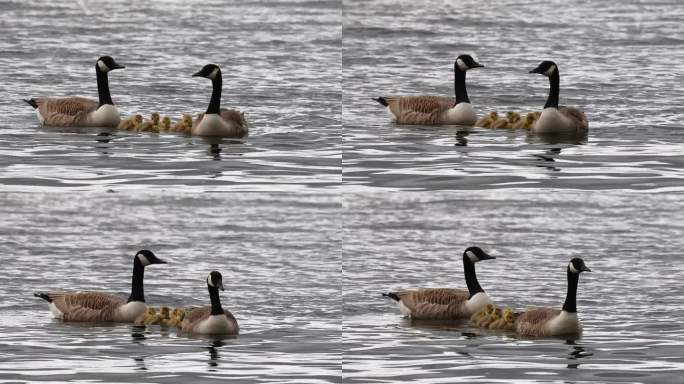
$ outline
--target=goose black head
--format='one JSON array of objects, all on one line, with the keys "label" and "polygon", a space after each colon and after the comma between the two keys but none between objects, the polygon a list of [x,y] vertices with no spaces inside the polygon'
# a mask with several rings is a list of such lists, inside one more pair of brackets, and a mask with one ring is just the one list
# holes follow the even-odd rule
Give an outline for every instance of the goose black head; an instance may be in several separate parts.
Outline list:
[{"label": "goose black head", "polygon": [[471,56],[467,54],[463,55],[459,55],[455,61],[454,68],[455,72],[456,71],[464,72],[470,69],[477,68],[481,68],[485,66],[479,63]]},{"label": "goose black head", "polygon": [[582,258],[574,258],[572,259],[571,259],[568,265],[568,271],[571,273],[578,274],[582,272],[591,272],[591,271],[585,264]]},{"label": "goose black head", "polygon": [[135,258],[140,262],[143,267],[147,266],[151,264],[166,264],[167,262],[156,257],[152,251],[148,250],[141,250],[136,254]]},{"label": "goose black head", "polygon": [[217,288],[223,291],[224,287],[222,281],[222,276],[220,272],[216,271],[211,271],[207,278],[207,285],[210,287]]},{"label": "goose black head", "polygon": [[215,64],[207,64],[199,71],[192,75],[194,77],[203,77],[212,80],[216,79],[216,78],[221,76],[221,71],[219,67]]},{"label": "goose black head", "polygon": [[469,258],[472,263],[475,263],[484,260],[492,259],[496,259],[496,257],[490,255],[485,252],[480,248],[475,246],[467,248],[464,252],[464,256]]},{"label": "goose black head", "polygon": [[555,72],[557,73],[558,72],[557,65],[552,61],[543,61],[534,69],[529,72],[530,73],[537,73],[549,77]]},{"label": "goose black head", "polygon": [[96,61],[96,66],[100,72],[106,73],[112,70],[125,68],[125,66],[118,64],[112,57],[108,56],[102,56]]}]

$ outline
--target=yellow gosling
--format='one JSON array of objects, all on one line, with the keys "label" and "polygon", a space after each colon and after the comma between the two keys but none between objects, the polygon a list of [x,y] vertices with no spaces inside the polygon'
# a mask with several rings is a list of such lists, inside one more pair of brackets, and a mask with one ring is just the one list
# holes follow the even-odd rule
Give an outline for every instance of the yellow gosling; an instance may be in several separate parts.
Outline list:
[{"label": "yellow gosling", "polygon": [[154,308],[148,307],[144,313],[143,313],[135,319],[134,324],[137,325],[144,325],[148,324],[149,319],[154,317],[156,314],[156,312]]},{"label": "yellow gosling", "polygon": [[504,118],[500,118],[498,119],[492,123],[490,127],[494,129],[504,128],[508,128],[509,122],[508,124],[508,119]]},{"label": "yellow gosling", "polygon": [[481,328],[488,328],[490,324],[494,322],[500,318],[501,316],[501,309],[499,308],[495,308],[495,309],[488,318],[484,319],[486,320],[482,322]]},{"label": "yellow gosling", "polygon": [[511,111],[507,112],[506,114],[509,125],[509,128],[516,123],[521,120],[521,117],[519,113]]},{"label": "yellow gosling", "polygon": [[477,312],[472,315],[470,319],[474,324],[477,324],[484,316],[488,315],[489,312],[493,310],[494,306],[492,303],[488,304]]},{"label": "yellow gosling", "polygon": [[161,120],[161,122],[159,126],[159,131],[170,131],[171,125],[171,121],[170,117],[166,116]]},{"label": "yellow gosling", "polygon": [[498,114],[496,111],[492,111],[487,114],[479,119],[476,123],[475,125],[479,127],[482,127],[487,128],[491,127],[491,124],[498,119]]},{"label": "yellow gosling", "polygon": [[479,327],[482,327],[484,323],[490,321],[491,318],[495,312],[497,308],[493,305],[490,306],[492,307],[485,307],[487,310],[485,314],[481,317],[479,319],[475,324]]}]

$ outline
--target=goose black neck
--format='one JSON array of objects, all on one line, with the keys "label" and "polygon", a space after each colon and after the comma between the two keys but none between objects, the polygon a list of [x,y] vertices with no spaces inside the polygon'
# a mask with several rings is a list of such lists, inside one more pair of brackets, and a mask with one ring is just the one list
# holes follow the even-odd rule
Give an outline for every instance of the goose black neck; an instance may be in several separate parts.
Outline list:
[{"label": "goose black neck", "polygon": [[544,108],[548,108],[550,107],[554,108],[558,108],[559,100],[559,73],[556,69],[549,77],[550,87],[549,95],[546,102]]},{"label": "goose black neck", "polygon": [[468,288],[470,297],[474,296],[476,294],[484,291],[481,287],[477,279],[475,269],[475,265],[468,256],[464,254],[463,259],[464,271],[466,283]]},{"label": "goose black neck", "polygon": [[96,71],[98,91],[99,103],[99,107],[107,104],[112,105],[114,104],[111,98],[108,82],[108,76],[106,72],[101,71],[96,63]]},{"label": "goose black neck", "polygon": [[209,105],[206,111],[206,114],[218,114],[220,110],[220,106],[222,87],[222,77],[219,71],[216,76],[212,81],[212,94]]},{"label": "goose black neck", "polygon": [[220,301],[218,288],[208,285],[208,289],[211,302],[211,315],[219,315],[224,314]]},{"label": "goose black neck", "polygon": [[462,102],[470,103],[467,92],[465,82],[466,76],[466,72],[458,69],[454,70],[455,78],[454,82],[455,94],[455,100],[456,98],[455,104],[458,104]]},{"label": "goose black neck", "polygon": [[132,287],[131,294],[128,299],[128,302],[134,301],[145,302],[144,295],[143,281],[144,275],[144,267],[141,263],[137,257],[136,257],[134,261],[133,275],[132,280]]},{"label": "goose black neck", "polygon": [[568,269],[567,274],[568,282],[568,286],[566,298],[565,302],[562,309],[567,312],[571,312],[572,313],[577,312],[576,303],[576,298],[579,275],[578,273],[573,273]]}]

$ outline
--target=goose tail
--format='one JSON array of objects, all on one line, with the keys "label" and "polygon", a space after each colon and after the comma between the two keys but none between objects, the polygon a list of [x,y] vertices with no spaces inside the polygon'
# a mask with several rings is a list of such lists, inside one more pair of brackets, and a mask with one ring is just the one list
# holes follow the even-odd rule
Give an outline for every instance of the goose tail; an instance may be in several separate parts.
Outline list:
[{"label": "goose tail", "polygon": [[391,298],[392,299],[396,301],[400,301],[400,297],[395,293],[394,292],[391,292],[387,293],[382,293],[382,296]]},{"label": "goose tail", "polygon": [[377,98],[373,98],[373,100],[386,107],[389,105],[384,97],[379,97]]},{"label": "goose tail", "polygon": [[36,292],[35,291],[34,296],[42,299],[45,300],[50,303],[52,302],[52,300],[48,294],[44,292]]},{"label": "goose tail", "polygon": [[21,99],[25,102],[30,105],[35,109],[36,109],[39,107],[34,99]]}]

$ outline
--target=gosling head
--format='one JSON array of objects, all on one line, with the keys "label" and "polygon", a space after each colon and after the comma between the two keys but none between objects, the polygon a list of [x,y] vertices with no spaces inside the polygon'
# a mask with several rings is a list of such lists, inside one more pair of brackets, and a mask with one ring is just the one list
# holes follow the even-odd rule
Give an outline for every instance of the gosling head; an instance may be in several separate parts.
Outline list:
[{"label": "gosling head", "polygon": [[570,261],[567,268],[568,273],[577,274],[578,274],[582,272],[591,272],[591,271],[585,264],[582,258],[574,258],[570,260]]},{"label": "gosling head", "polygon": [[498,113],[496,111],[492,111],[488,113],[488,117],[494,121],[498,119]]},{"label": "gosling head", "polygon": [[469,262],[475,263],[483,260],[496,259],[496,257],[490,255],[485,252],[479,247],[474,246],[472,247],[468,247],[464,252],[464,257],[471,261]]},{"label": "gosling head", "polygon": [[483,68],[484,66],[476,61],[473,57],[467,54],[462,54],[464,55],[459,55],[455,61],[454,68],[454,72],[465,72],[468,70],[475,68]]},{"label": "gosling head", "polygon": [[191,126],[192,124],[192,116],[189,114],[183,114],[182,119],[182,123],[187,126]]},{"label": "gosling head", "polygon": [[144,119],[143,120],[143,116],[140,114],[136,114],[134,117],[134,122],[138,124],[142,124]]},{"label": "gosling head", "polygon": [[210,289],[219,289],[223,291],[224,287],[222,281],[222,274],[217,271],[212,271],[208,276],[206,282],[207,280],[207,284]]},{"label": "gosling head", "polygon": [[536,73],[541,74],[545,76],[550,77],[554,75],[558,75],[558,69],[556,64],[552,61],[543,61],[534,69],[529,72],[530,73]]},{"label": "gosling head", "polygon": [[156,124],[158,124],[160,119],[160,114],[156,112],[152,112],[150,116],[151,120]]},{"label": "gosling head", "polygon": [[535,121],[536,119],[535,113],[531,112],[527,114],[525,119],[527,123],[531,123]]},{"label": "gosling head", "polygon": [[108,56],[101,56],[96,62],[96,70],[103,73],[106,73],[112,70],[125,68],[125,66],[118,64],[112,57]]},{"label": "gosling head", "polygon": [[217,79],[221,79],[221,71],[219,67],[215,64],[207,64],[199,71],[192,75],[194,77],[203,77],[209,79],[213,81]]},{"label": "gosling head", "polygon": [[146,311],[146,315],[151,316],[156,315],[156,310],[154,308],[150,307],[148,307]]},{"label": "gosling head", "polygon": [[165,316],[163,317],[168,317],[170,312],[169,313],[169,308],[165,306],[161,306],[160,309],[160,315]]},{"label": "gosling head", "polygon": [[514,123],[520,120],[520,116],[517,112],[509,111],[506,113],[507,119],[510,123]]},{"label": "gosling head", "polygon": [[168,130],[169,129],[171,124],[171,120],[170,117],[166,116],[161,120],[161,126],[166,129]]},{"label": "gosling head", "polygon": [[148,250],[139,250],[134,259],[134,263],[139,263],[143,267],[153,264],[166,264],[167,262],[156,257],[156,256],[152,251]]}]

